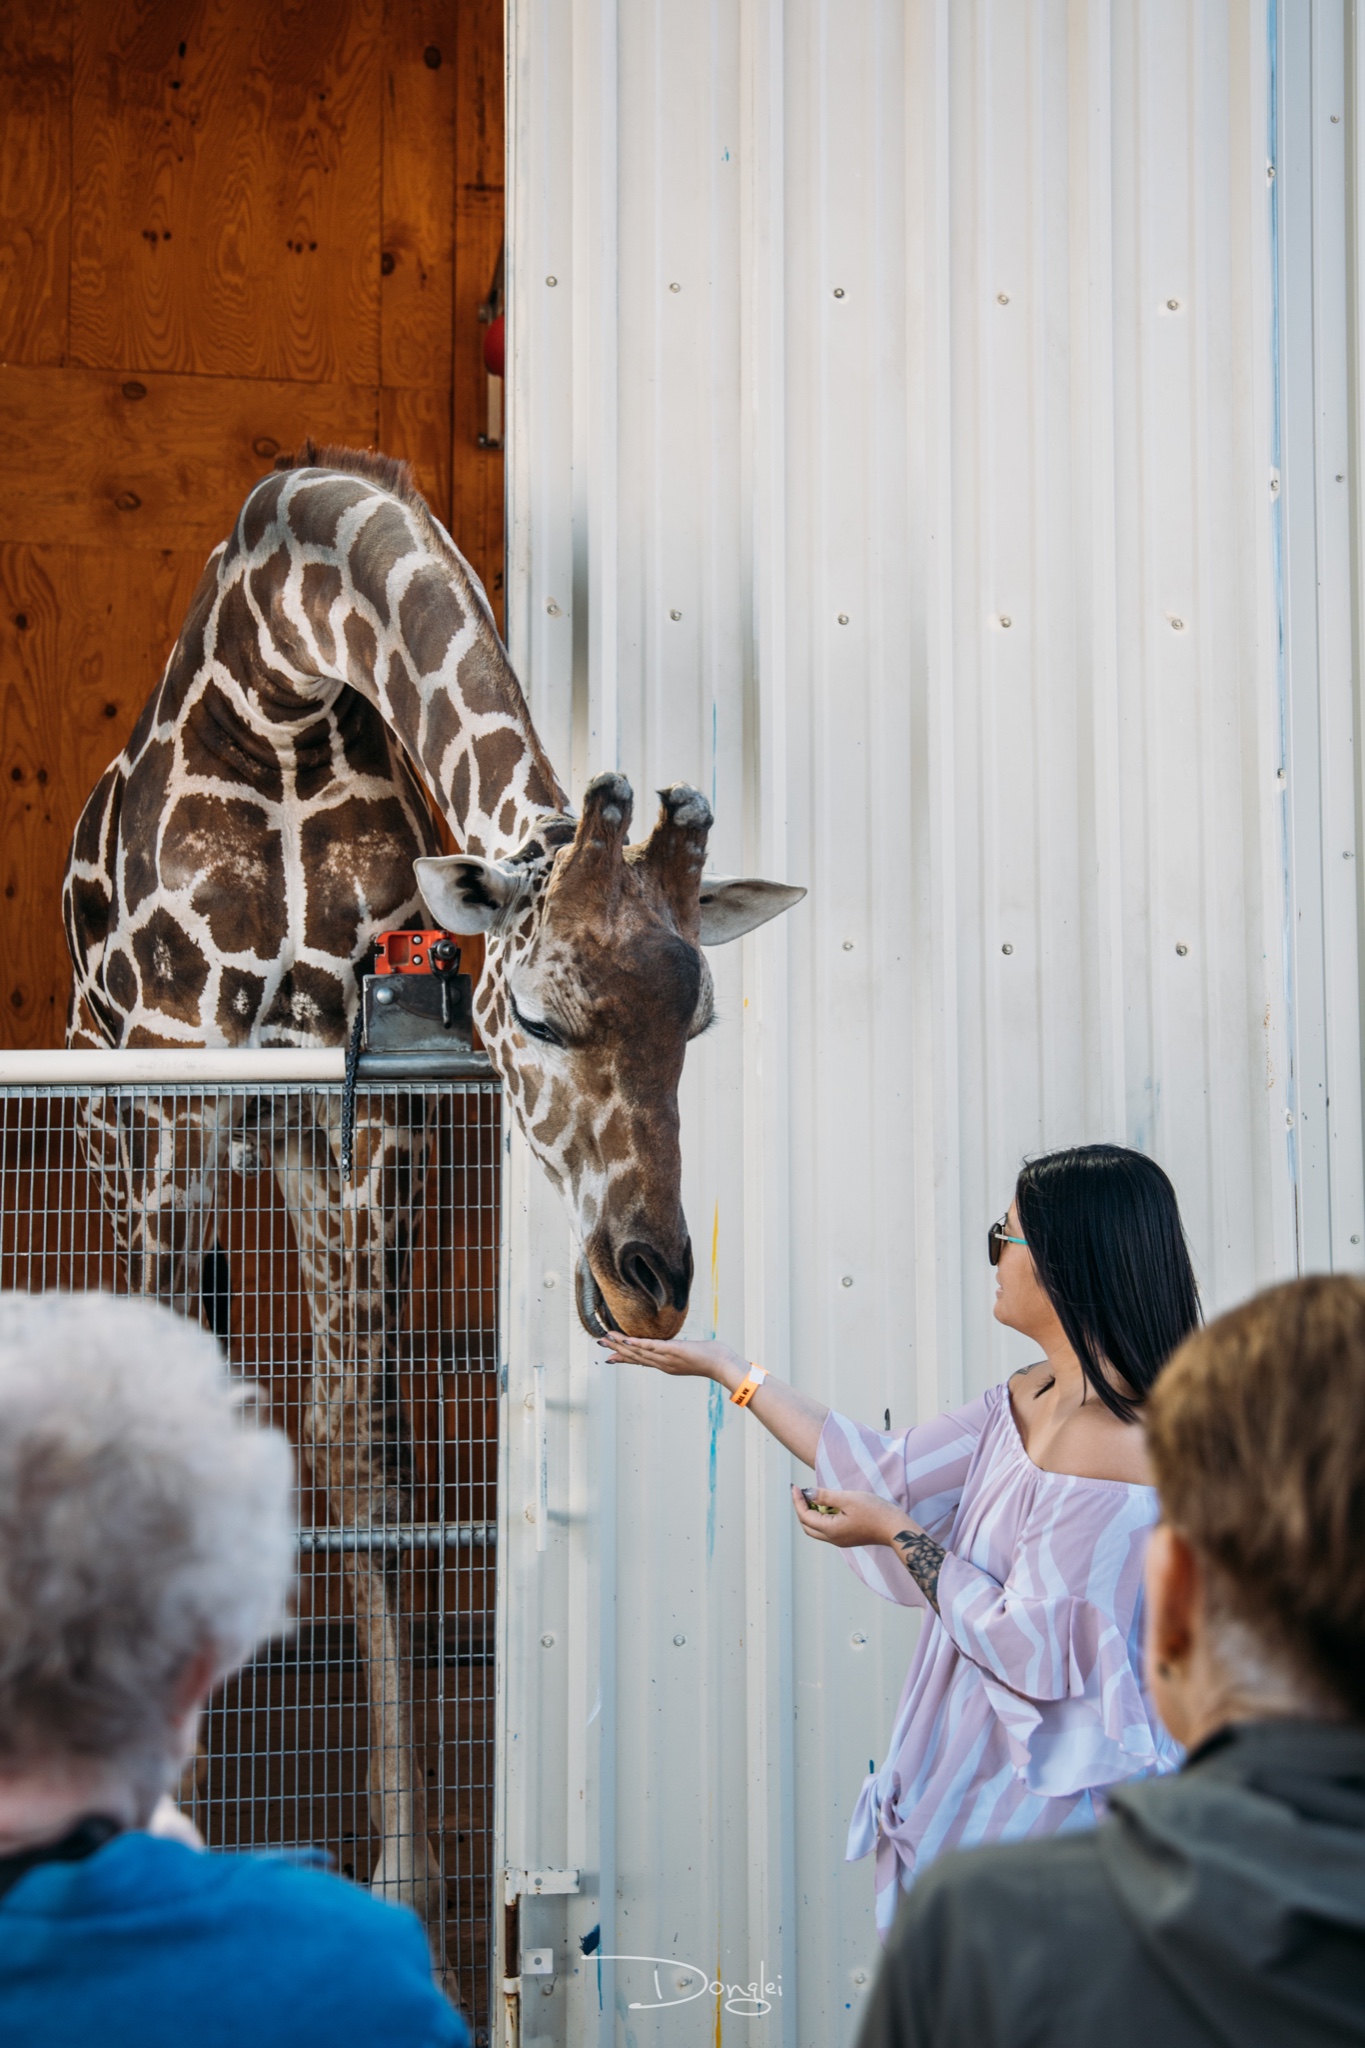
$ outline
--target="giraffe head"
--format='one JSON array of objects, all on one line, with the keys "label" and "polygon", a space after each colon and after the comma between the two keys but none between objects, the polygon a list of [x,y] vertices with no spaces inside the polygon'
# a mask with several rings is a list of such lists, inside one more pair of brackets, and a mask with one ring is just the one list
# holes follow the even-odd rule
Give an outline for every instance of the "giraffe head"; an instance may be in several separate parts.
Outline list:
[{"label": "giraffe head", "polygon": [[712,1021],[712,980],[702,947],[736,939],[801,899],[805,890],[763,881],[702,878],[712,813],[704,797],[684,784],[665,789],[657,822],[647,840],[628,846],[633,797],[625,777],[608,772],[588,786],[580,820],[548,815],[530,840],[509,860],[460,856],[417,860],[418,882],[432,916],[451,931],[487,933],[487,959],[474,1004],[479,1029],[531,1148],[566,1201],[581,1247],[577,1279],[578,1313],[589,1331],[667,1337],[678,1332],[686,1313],[694,1263],[681,1201],[678,1089],[687,1043]]}]

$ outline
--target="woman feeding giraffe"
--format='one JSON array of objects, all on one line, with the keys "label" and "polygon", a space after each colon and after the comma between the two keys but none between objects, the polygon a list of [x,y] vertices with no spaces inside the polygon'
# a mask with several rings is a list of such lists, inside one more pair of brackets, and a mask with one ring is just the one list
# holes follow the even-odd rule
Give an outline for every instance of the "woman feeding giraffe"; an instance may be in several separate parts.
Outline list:
[{"label": "woman feeding giraffe", "polygon": [[1141,1673],[1142,1569],[1147,1540],[1159,1513],[1143,1446],[1142,1406],[1170,1354],[1199,1323],[1197,1292],[1174,1193],[1166,1174],[1143,1154],[1095,1144],[1048,1155],[1024,1166],[1006,1215],[988,1234],[997,1320],[1034,1340],[1043,1357],[967,1405],[897,1434],[870,1429],[816,1403],[719,1344],[610,1338],[611,1359],[718,1381],[799,1460],[815,1467],[821,1490],[792,1489],[795,1511],[809,1536],[851,1550],[850,1563],[867,1586],[895,1603],[926,1607],[883,1766],[865,1781],[849,1830],[849,1860],[876,1852],[878,1929],[887,1938],[902,1891],[944,1849],[1055,1833],[1092,1824],[1109,1785],[1174,1768],[1180,1753],[1155,1716]]}]

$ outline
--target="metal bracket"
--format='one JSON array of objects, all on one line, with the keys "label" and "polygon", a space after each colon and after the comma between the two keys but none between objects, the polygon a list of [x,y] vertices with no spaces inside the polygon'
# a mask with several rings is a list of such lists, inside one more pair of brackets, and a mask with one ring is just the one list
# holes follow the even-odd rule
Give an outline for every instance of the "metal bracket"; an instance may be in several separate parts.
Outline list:
[{"label": "metal bracket", "polygon": [[579,1891],[579,1870],[531,1870],[508,1868],[504,1872],[505,1888],[505,1904],[510,1905],[521,1897],[577,1895]]},{"label": "metal bracket", "polygon": [[362,977],[363,1048],[368,1054],[470,1052],[472,1048],[472,980],[459,972],[424,974],[404,972]]},{"label": "metal bracket", "polygon": [[502,1959],[505,1973],[502,1980],[504,2001],[504,2048],[520,2048],[522,2013],[522,1974],[553,1977],[553,1950],[534,1950],[523,1953],[520,1944],[520,1904],[523,1898],[576,1895],[579,1891],[579,1870],[531,1870],[509,1867],[504,1869],[504,1935]]}]

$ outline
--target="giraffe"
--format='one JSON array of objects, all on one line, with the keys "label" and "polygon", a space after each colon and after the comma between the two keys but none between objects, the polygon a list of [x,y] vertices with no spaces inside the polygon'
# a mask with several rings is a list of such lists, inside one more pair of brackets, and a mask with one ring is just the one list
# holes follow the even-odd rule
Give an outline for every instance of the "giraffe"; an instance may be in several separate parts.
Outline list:
[{"label": "giraffe", "polygon": [[[537,735],[479,581],[400,465],[382,456],[308,445],[251,489],[229,537],[210,556],[175,648],[124,749],[93,790],[74,833],[63,896],[74,983],[66,1038],[71,1046],[334,1046],[346,1042],[365,959],[379,930],[429,922],[488,936],[474,1016],[528,1145],[564,1198],[579,1242],[576,1306],[587,1329],[672,1336],[685,1319],[693,1263],[681,1202],[677,1088],[687,1043],[711,1021],[712,984],[702,947],[735,939],[798,901],[802,888],[703,875],[711,807],[685,784],[666,788],[649,837],[629,845],[633,793],[621,774],[598,775],[575,814]],[[321,1092],[286,1116],[269,1099],[212,1111],[190,1096],[169,1109],[89,1105],[84,1139],[120,1224],[131,1283],[196,1312],[215,1177],[227,1169],[274,1172],[297,1240],[314,1338],[305,1437],[341,1522],[382,1525],[409,1512],[413,1465],[389,1336],[426,1162],[425,1138],[387,1125],[379,1108],[357,1121],[354,1179],[340,1182],[338,1114]],[[439,1941],[441,1892],[414,1755],[407,1649],[391,1561],[353,1551],[346,1562],[368,1669],[372,1805],[382,1846],[373,1885],[416,1906]],[[442,857],[423,783],[462,851]]]}]

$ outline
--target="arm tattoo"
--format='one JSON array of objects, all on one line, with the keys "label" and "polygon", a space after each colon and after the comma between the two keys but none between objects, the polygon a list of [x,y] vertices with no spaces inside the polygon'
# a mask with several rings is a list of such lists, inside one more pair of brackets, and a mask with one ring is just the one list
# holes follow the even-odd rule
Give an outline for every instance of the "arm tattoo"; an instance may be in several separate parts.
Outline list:
[{"label": "arm tattoo", "polygon": [[903,1562],[935,1612],[939,1611],[937,1593],[940,1570],[946,1553],[943,1547],[922,1530],[905,1528],[895,1534],[893,1543]]}]

